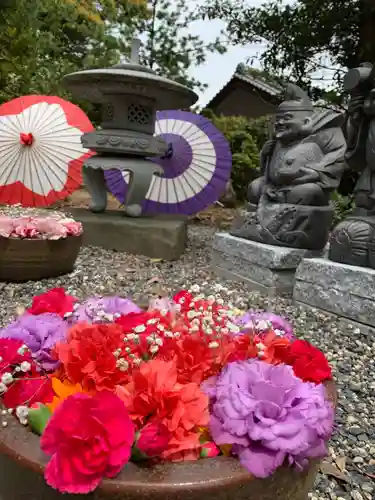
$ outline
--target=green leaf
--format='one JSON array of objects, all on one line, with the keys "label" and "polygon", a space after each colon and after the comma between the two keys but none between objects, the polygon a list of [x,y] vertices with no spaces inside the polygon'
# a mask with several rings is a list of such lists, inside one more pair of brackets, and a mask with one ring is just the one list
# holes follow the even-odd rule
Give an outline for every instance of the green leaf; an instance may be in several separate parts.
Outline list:
[{"label": "green leaf", "polygon": [[32,430],[34,432],[39,435],[42,435],[47,424],[52,414],[48,407],[42,404],[38,404],[38,408],[30,408],[28,415],[28,423]]},{"label": "green leaf", "polygon": [[148,457],[137,448],[135,444],[132,448],[131,461],[136,462],[138,462],[148,460]]}]

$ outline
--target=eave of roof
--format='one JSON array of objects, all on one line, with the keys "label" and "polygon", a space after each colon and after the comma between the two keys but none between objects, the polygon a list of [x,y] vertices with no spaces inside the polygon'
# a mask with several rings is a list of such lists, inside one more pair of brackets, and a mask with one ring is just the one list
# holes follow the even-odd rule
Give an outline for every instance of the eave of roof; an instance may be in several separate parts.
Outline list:
[{"label": "eave of roof", "polygon": [[257,78],[251,75],[245,75],[235,72],[231,78],[221,89],[210,101],[205,107],[208,108],[213,107],[218,104],[233,84],[237,81],[241,82],[269,96],[271,101],[278,97],[282,93],[283,89],[281,86],[264,81],[263,79]]}]

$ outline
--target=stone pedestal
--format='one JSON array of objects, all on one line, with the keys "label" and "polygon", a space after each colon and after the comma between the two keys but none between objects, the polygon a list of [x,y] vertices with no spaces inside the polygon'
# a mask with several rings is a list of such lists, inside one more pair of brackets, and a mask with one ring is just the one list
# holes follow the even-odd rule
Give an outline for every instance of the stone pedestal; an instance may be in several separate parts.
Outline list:
[{"label": "stone pedestal", "polygon": [[268,245],[235,237],[225,233],[217,233],[214,239],[212,264],[214,273],[227,278],[244,282],[251,289],[258,290],[271,296],[280,295],[285,296],[292,295],[294,283],[295,270],[303,258],[319,255],[323,252],[314,252],[306,250]]},{"label": "stone pedestal", "polygon": [[316,258],[312,259],[303,259],[296,272],[296,280],[293,295],[295,301],[311,307],[318,308],[345,318],[350,322],[354,322],[369,327],[375,327],[375,270],[371,269],[333,262],[323,258]]},{"label": "stone pedestal", "polygon": [[66,211],[83,224],[84,230],[82,245],[100,247],[111,250],[167,260],[176,260],[184,253],[187,242],[187,218],[163,215],[151,217],[129,218],[124,216],[123,211],[110,211],[100,214],[96,214],[86,209],[70,208]]}]

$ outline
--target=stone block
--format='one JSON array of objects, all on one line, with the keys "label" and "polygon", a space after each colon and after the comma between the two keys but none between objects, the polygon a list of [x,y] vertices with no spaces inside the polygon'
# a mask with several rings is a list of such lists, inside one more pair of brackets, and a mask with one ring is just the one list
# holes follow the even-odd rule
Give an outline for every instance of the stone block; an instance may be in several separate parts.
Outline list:
[{"label": "stone block", "polygon": [[76,208],[70,208],[65,210],[84,225],[83,245],[98,247],[111,250],[166,260],[176,260],[184,253],[187,242],[187,218],[164,215],[134,218],[126,217],[122,211],[107,211],[101,214],[96,214],[86,209]]},{"label": "stone block", "polygon": [[239,238],[232,236],[227,233],[217,233],[214,238],[213,247],[212,266],[215,273],[229,279],[241,281],[251,289],[258,290],[271,296],[280,295],[285,296],[292,295],[294,283],[295,270],[303,258],[318,254],[307,250],[268,245]]},{"label": "stone block", "polygon": [[333,262],[323,258],[303,259],[296,272],[296,280],[293,295],[294,301],[326,311],[355,322],[375,328],[375,270]]}]

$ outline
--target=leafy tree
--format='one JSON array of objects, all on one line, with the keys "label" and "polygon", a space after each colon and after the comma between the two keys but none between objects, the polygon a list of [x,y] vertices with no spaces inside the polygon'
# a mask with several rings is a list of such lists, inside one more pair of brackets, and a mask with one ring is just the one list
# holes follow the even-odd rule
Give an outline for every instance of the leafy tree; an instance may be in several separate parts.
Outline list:
[{"label": "leafy tree", "polygon": [[[315,86],[316,81],[312,79],[312,74],[319,70],[338,68],[334,76],[336,82],[340,85],[344,68],[356,67],[359,63],[374,60],[375,48],[374,28],[375,24],[375,3],[371,0],[297,0],[287,5],[279,0],[273,0],[258,7],[251,7],[246,0],[207,0],[202,13],[210,18],[219,18],[226,21],[228,33],[234,43],[266,42],[267,46],[262,58],[265,68],[272,73],[290,75],[298,84]],[[327,56],[332,65],[327,64]],[[334,93],[331,98],[338,98]]]},{"label": "leafy tree", "polygon": [[[186,0],[169,1],[165,0],[103,0],[97,3],[90,0],[34,0],[32,10],[28,0],[0,0],[0,102],[30,93],[55,94],[70,98],[61,84],[62,77],[71,72],[89,68],[109,66],[119,61],[120,55],[129,54],[132,37],[139,36],[143,42],[141,57],[143,63],[153,68],[156,72],[198,89],[204,86],[188,75],[190,67],[204,63],[208,51],[225,51],[224,47],[216,40],[206,46],[199,37],[189,33],[189,27],[198,17]],[[85,104],[85,110],[90,108]]]},{"label": "leafy tree", "polygon": [[[191,27],[193,23],[201,18],[200,13],[195,8],[195,3],[190,0],[151,0],[149,4],[150,14],[139,20],[133,34],[140,37],[144,43],[141,50],[141,62],[147,66],[155,70],[157,74],[170,78],[178,82],[199,90],[207,86],[189,75],[189,69],[204,64],[208,53],[213,52],[225,53],[226,49],[218,37],[206,45],[199,36],[191,33]],[[126,35],[123,41],[129,42]]]},{"label": "leafy tree", "polygon": [[102,0],[98,9],[92,6],[90,11],[85,7],[85,3],[72,0],[33,0],[33,9],[28,0],[16,0],[0,11],[0,101],[8,100],[21,95],[33,93],[67,95],[61,84],[62,77],[67,73],[91,67],[107,66],[118,61],[119,55],[119,42],[112,32],[112,24],[127,17],[129,27],[136,15],[145,16],[147,11],[145,6],[132,4],[127,0]]}]

